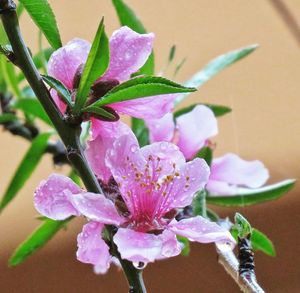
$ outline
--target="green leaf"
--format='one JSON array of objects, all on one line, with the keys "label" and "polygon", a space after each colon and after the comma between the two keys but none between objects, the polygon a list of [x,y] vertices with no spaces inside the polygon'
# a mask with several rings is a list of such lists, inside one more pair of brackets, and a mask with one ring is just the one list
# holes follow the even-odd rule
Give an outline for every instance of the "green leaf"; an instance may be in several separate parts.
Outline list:
[{"label": "green leaf", "polygon": [[1,64],[0,63],[1,69],[1,74],[6,84],[11,92],[15,97],[19,99],[22,98],[22,95],[20,90],[18,86],[18,81],[14,65],[11,62],[7,61],[6,57],[2,56],[0,56],[0,60]]},{"label": "green leaf", "polygon": [[252,234],[252,228],[250,224],[246,218],[239,213],[236,213],[234,218],[235,220],[235,226],[237,230],[238,234],[238,236],[241,238],[246,238],[247,236]]},{"label": "green leaf", "polygon": [[109,112],[103,108],[99,107],[97,107],[91,106],[85,109],[88,109],[84,112],[92,113],[97,115],[103,118],[105,118],[105,121],[117,121],[119,118],[120,117],[116,114],[115,116],[114,114]]},{"label": "green leaf", "polygon": [[83,107],[85,103],[91,87],[94,82],[100,77],[102,76],[108,67],[109,63],[109,42],[107,37],[105,33],[104,20],[103,17],[100,23],[89,54],[86,63],[84,67],[76,97],[75,105],[75,109],[79,110]]},{"label": "green leaf", "polygon": [[58,80],[50,76],[46,75],[42,75],[43,80],[52,88],[56,90],[59,95],[64,101],[68,106],[72,107],[72,100],[70,91],[65,87],[63,83],[62,83]]},{"label": "green leaf", "polygon": [[115,87],[110,91],[101,99],[97,101],[92,105],[97,107],[118,102],[130,100],[144,97],[175,93],[192,92],[196,90],[195,88],[188,88],[164,78],[160,77],[144,76],[131,79]]},{"label": "green leaf", "polygon": [[195,157],[201,158],[204,159],[209,166],[211,165],[213,157],[213,150],[209,147],[203,147],[203,149],[202,147],[198,153],[197,153]]},{"label": "green leaf", "polygon": [[[251,245],[254,251],[261,251],[270,256],[276,256],[276,251],[274,246],[271,240],[264,234],[258,230],[254,228],[252,228],[252,233],[250,238],[251,242]],[[238,239],[238,231],[236,226],[233,226],[230,231],[232,235],[237,242]]]},{"label": "green leaf", "polygon": [[[133,30],[141,34],[143,34],[147,33],[147,32],[141,21],[138,18],[132,9],[126,4],[125,4],[123,0],[112,0],[112,2],[114,6],[119,19],[121,25],[123,26],[127,26]],[[154,60],[154,54],[153,51],[144,65],[139,71],[139,74],[152,75],[154,74],[155,61]]]},{"label": "green leaf", "polygon": [[197,216],[200,215],[200,216],[207,217],[206,199],[207,194],[205,190],[201,190],[197,192],[196,195],[193,200],[192,205],[193,211],[193,215]]},{"label": "green leaf", "polygon": [[[216,58],[207,64],[202,70],[197,73],[190,79],[183,84],[188,87],[194,87],[198,88],[218,73],[232,64],[245,57],[254,51],[258,46],[256,45],[249,45],[251,46],[244,47],[227,53]],[[182,101],[188,96],[185,94],[177,97],[176,102],[175,100],[175,105],[179,104]]]},{"label": "green leaf", "polygon": [[62,221],[56,221],[49,219],[47,219],[17,248],[11,257],[9,261],[9,265],[14,266],[18,265],[21,263],[38,249],[45,245],[52,237],[72,219],[72,217]]},{"label": "green leaf", "polygon": [[35,138],[32,142],[30,147],[23,158],[10,182],[8,187],[0,203],[0,213],[4,209],[11,200],[16,196],[19,191],[30,177],[33,172],[37,166],[47,146],[47,142],[51,135],[50,133],[42,133]]},{"label": "green leaf", "polygon": [[176,65],[175,70],[173,76],[173,78],[175,78],[179,72],[181,68],[182,68],[186,61],[186,58],[184,58]]},{"label": "green leaf", "polygon": [[148,144],[149,144],[149,131],[145,124],[145,122],[141,119],[133,118],[131,119],[132,125],[132,130],[137,138],[139,143],[140,147],[142,147]]},{"label": "green leaf", "polygon": [[254,189],[241,189],[237,194],[233,195],[217,196],[219,195],[211,195],[207,196],[206,201],[210,204],[225,206],[229,207],[234,206],[244,207],[245,206],[261,203],[279,198],[289,191],[295,184],[296,180],[292,179],[288,179],[277,183],[260,188]]},{"label": "green leaf", "polygon": [[18,18],[20,18],[24,10],[24,7],[20,2],[17,6],[16,12],[18,16]]},{"label": "green leaf", "polygon": [[74,169],[73,168],[69,174],[70,179],[79,186],[82,186],[82,182],[80,177],[79,177]]},{"label": "green leaf", "polygon": [[3,124],[17,120],[17,118],[14,114],[8,113],[3,113],[5,114],[1,114],[0,117],[0,124]]},{"label": "green leaf", "polygon": [[181,251],[181,255],[185,256],[189,256],[190,250],[190,244],[188,239],[182,236],[178,236],[178,235],[176,236],[178,241],[183,245],[183,247]]},{"label": "green leaf", "polygon": [[178,110],[174,112],[174,118],[176,118],[180,116],[188,113],[193,110],[196,106],[200,105],[204,105],[210,108],[213,112],[216,117],[219,117],[224,115],[232,111],[232,109],[226,106],[202,103],[197,103]]},{"label": "green leaf", "polygon": [[264,234],[258,230],[254,228],[252,231],[251,239],[251,243],[254,250],[259,250],[270,256],[276,256],[276,251],[274,246],[271,240]]},{"label": "green leaf", "polygon": [[168,59],[169,63],[172,62],[175,56],[176,50],[176,45],[173,45],[170,50]]},{"label": "green leaf", "polygon": [[217,213],[212,210],[208,208],[206,210],[207,216],[211,221],[216,222],[219,220],[219,217]]},{"label": "green leaf", "polygon": [[47,0],[19,0],[20,3],[22,3],[32,19],[38,27],[43,33],[51,46],[55,49],[59,49],[62,45],[59,32],[56,21],[55,16]]},{"label": "green leaf", "polygon": [[16,102],[13,106],[13,108],[21,110],[26,114],[29,115],[31,115],[40,119],[50,126],[53,126],[51,121],[43,108],[38,100],[34,98],[25,98],[17,101]]},{"label": "green leaf", "polygon": [[45,58],[47,62],[50,58],[50,57],[54,51],[54,49],[52,48],[47,48],[45,49],[44,49],[33,56],[33,60],[35,65],[38,69],[42,67],[43,65],[44,60],[43,59]]}]

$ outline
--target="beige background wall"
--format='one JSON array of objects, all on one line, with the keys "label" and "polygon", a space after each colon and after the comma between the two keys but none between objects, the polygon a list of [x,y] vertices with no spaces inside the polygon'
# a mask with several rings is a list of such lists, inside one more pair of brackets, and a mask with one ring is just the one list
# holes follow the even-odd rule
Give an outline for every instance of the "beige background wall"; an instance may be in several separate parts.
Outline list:
[{"label": "beige background wall", "polygon": [[[169,49],[174,44],[178,45],[177,62],[187,56],[187,62],[178,76],[178,81],[183,81],[198,70],[213,57],[235,48],[254,43],[260,44],[260,48],[254,54],[220,74],[187,100],[185,104],[200,101],[230,105],[234,110],[233,114],[219,120],[220,135],[216,138],[219,154],[232,151],[248,159],[259,159],[264,161],[272,175],[270,182],[287,178],[298,178],[300,171],[300,107],[299,90],[300,64],[299,47],[280,17],[267,0],[254,0],[250,1],[236,0],[227,1],[221,0],[180,0],[172,1],[128,0],[148,29],[156,34],[155,47],[159,70],[165,63]],[[38,223],[32,203],[32,192],[41,179],[45,178],[53,171],[50,158],[47,157],[18,197],[0,216],[0,291],[5,293],[68,292],[126,292],[122,275],[114,269],[105,277],[94,275],[90,266],[75,261],[76,234],[80,229],[80,220],[73,221],[67,232],[60,232],[50,244],[17,269],[7,269],[6,262],[11,252]],[[295,293],[300,291],[299,270],[299,185],[290,194],[276,202],[239,210],[248,217],[254,226],[267,233],[276,245],[278,256],[274,259],[257,252],[256,259],[258,277],[267,292],[282,292]],[[190,258],[179,257],[149,266],[144,274],[150,292],[240,292],[217,263],[213,247],[206,245],[193,245]],[[50,0],[57,17],[64,43],[76,36],[91,40],[101,16],[105,16],[107,29],[110,34],[119,25],[109,0],[74,1],[60,0]],[[23,140],[1,132],[0,173],[0,194],[2,194],[14,170],[28,146]],[[29,45],[36,48],[36,36],[33,25],[26,15],[22,20],[22,30]],[[296,0],[284,0],[299,21],[300,17],[300,2]],[[234,210],[220,208],[220,213],[233,215]]]}]

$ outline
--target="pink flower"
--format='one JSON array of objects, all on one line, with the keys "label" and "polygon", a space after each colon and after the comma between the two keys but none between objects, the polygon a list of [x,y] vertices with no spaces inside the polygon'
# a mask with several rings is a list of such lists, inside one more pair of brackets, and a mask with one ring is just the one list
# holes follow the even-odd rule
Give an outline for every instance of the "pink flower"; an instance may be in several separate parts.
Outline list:
[{"label": "pink flower", "polygon": [[193,158],[196,153],[206,144],[207,140],[218,133],[217,121],[211,109],[203,105],[198,105],[191,111],[176,118],[176,123],[174,123],[173,114],[169,113],[160,119],[148,119],[146,122],[150,132],[150,142],[165,141],[172,142],[178,145],[178,146],[187,159]]},{"label": "pink flower", "polygon": [[[212,111],[207,106],[199,105],[194,108],[191,112],[180,116],[176,119],[176,125],[174,122],[173,114],[169,113],[160,119],[147,120],[147,125],[150,132],[150,141],[167,141],[176,143],[187,159],[193,158],[198,151],[203,147],[210,138],[218,133],[218,128],[217,121]],[[268,171],[261,161],[246,161],[234,154],[229,153],[212,161],[211,172],[206,188],[211,194],[218,195],[231,195],[237,192],[239,187],[257,188],[263,185],[269,177]]]},{"label": "pink flower", "polygon": [[234,154],[229,153],[221,157],[214,159],[211,165],[211,174],[206,188],[211,194],[216,195],[229,195],[238,193],[238,187],[255,188],[260,187],[265,184],[269,177],[269,173],[263,164],[263,163],[257,160],[253,161],[247,161],[242,159]]},{"label": "pink flower", "polygon": [[[96,81],[92,90],[97,99],[102,97],[106,92],[119,83],[127,80],[144,65],[151,53],[154,37],[154,33],[144,34],[139,34],[125,26],[114,32],[110,40],[110,64],[105,74]],[[85,63],[91,46],[87,41],[80,39],[74,39],[53,53],[49,60],[48,67],[48,74],[61,81],[69,90],[74,91],[78,86],[78,82],[80,75],[80,71]],[[149,117],[159,118],[172,109],[174,99],[174,95],[160,95],[162,96],[150,97],[115,103],[108,106],[118,112],[140,118],[151,118]],[[56,92],[52,89],[51,93],[60,110],[65,113],[66,107],[65,103],[58,97]],[[148,110],[155,109],[155,111]]]},{"label": "pink flower", "polygon": [[108,246],[101,236],[105,224],[114,225],[119,228],[112,239],[117,246],[122,258],[133,262],[146,264],[158,259],[162,259],[178,255],[182,248],[175,235],[186,236],[189,240],[204,243],[214,242],[219,243],[235,243],[230,233],[214,223],[200,216],[184,219],[177,221],[175,217],[179,209],[190,205],[196,192],[203,188],[209,178],[209,169],[204,160],[198,158],[186,163],[183,155],[174,144],[164,142],[151,144],[140,149],[135,137],[130,133],[118,137],[106,152],[105,163],[112,175],[106,190],[106,195],[86,192],[82,190],[67,177],[54,174],[40,184],[35,193],[34,200],[36,209],[42,214],[49,218],[62,220],[72,215],[76,216],[81,215],[87,217],[89,221],[78,236],[78,246],[77,257],[81,262],[93,264],[97,272],[105,273],[108,268],[112,259]]}]

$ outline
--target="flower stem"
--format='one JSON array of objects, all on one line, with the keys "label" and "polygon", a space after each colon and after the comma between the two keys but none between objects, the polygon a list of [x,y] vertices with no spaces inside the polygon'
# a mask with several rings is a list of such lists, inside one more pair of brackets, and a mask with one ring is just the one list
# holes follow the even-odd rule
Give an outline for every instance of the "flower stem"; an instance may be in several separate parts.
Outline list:
[{"label": "flower stem", "polygon": [[[17,63],[19,67],[23,72],[29,84],[51,120],[64,144],[67,150],[68,157],[70,162],[81,178],[88,191],[98,193],[102,193],[101,188],[84,155],[79,139],[81,129],[80,125],[71,125],[65,121],[63,116],[55,104],[48,90],[43,82],[42,78],[34,64],[20,32],[19,24],[16,12],[16,4],[11,0],[0,0],[0,10],[2,22],[15,55],[17,59]],[[113,243],[112,239],[110,239],[114,249],[114,254],[118,257],[120,261],[129,284],[129,292],[134,293],[145,293],[146,291],[143,281],[141,271],[136,269],[131,262],[121,259],[116,247]],[[112,232],[115,227],[107,226],[107,231]]]}]

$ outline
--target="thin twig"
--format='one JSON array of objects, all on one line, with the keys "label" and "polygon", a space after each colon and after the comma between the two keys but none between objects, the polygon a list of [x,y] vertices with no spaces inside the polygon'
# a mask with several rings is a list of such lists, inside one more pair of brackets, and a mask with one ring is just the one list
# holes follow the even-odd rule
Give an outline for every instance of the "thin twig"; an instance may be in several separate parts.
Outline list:
[{"label": "thin twig", "polygon": [[245,273],[241,275],[239,275],[239,262],[234,254],[231,250],[225,251],[223,249],[219,249],[217,245],[218,261],[224,268],[226,272],[230,275],[244,293],[263,293],[265,292],[260,286],[257,282],[256,277],[254,272],[250,273]]},{"label": "thin twig", "polygon": [[296,19],[288,7],[283,0],[269,0],[271,4],[274,8],[279,14],[286,25],[292,34],[295,40],[297,41],[298,45],[300,45],[300,26]]}]

